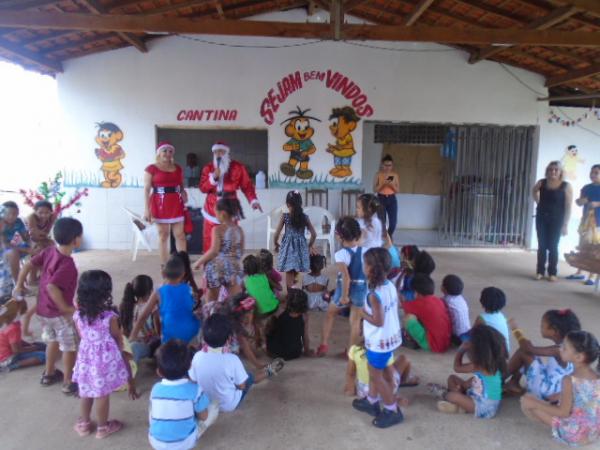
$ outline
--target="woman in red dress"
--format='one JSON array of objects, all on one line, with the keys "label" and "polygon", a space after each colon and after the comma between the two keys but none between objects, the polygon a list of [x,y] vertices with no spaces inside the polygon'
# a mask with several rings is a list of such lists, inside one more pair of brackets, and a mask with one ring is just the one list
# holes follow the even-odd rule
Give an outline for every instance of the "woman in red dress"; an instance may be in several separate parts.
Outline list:
[{"label": "woman in red dress", "polygon": [[168,142],[159,142],[156,151],[156,163],[150,165],[145,169],[144,180],[145,208],[144,217],[147,221],[156,223],[158,228],[160,257],[163,265],[169,257],[168,246],[170,230],[174,233],[177,251],[186,251],[186,240],[184,230],[184,206],[187,201],[187,195],[184,189],[184,181],[182,168],[174,162],[174,146]]}]

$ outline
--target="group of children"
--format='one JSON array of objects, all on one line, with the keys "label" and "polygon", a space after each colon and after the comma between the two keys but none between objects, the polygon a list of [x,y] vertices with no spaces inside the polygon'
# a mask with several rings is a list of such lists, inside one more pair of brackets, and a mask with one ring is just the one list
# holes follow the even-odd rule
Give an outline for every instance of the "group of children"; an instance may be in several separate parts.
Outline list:
[{"label": "group of children", "polygon": [[[204,272],[198,287],[187,253],[173,254],[162,268],[163,284],[156,291],[151,277],[139,275],[127,284],[118,310],[112,303],[112,280],[106,272],[94,270],[78,275],[71,253],[80,245],[83,229],[77,219],[61,218],[53,225],[54,243],[37,253],[20,269],[13,297],[0,308],[0,366],[11,370],[33,364],[46,364],[40,383],[45,386],[61,382],[63,393],[80,395],[82,408],[74,429],[82,437],[94,432],[99,439],[121,430],[122,422],[109,419],[109,394],[125,388],[133,400],[138,397],[134,378],[141,359],[154,356],[161,379],[150,392],[150,444],[157,449],[191,448],[220,413],[236,410],[252,386],[280,372],[287,360],[313,355],[308,336],[309,309],[326,311],[317,357],[327,355],[334,322],[348,310],[350,323],[345,392],[356,397],[351,406],[373,417],[373,426],[384,428],[403,422],[402,408],[409,402],[399,394],[399,388],[419,385],[419,379],[411,374],[411,363],[405,355],[393,355],[401,345],[433,352],[446,352],[454,342],[458,347],[453,367],[456,373],[471,375],[467,380],[451,374],[445,386],[429,383],[428,388],[437,398],[440,412],[466,412],[483,419],[496,416],[503,394],[522,394],[522,409],[527,416],[550,426],[556,438],[570,444],[583,444],[600,438],[600,378],[590,366],[598,358],[600,349],[594,336],[582,330],[576,315],[569,310],[549,310],[542,318],[542,336],[554,342],[550,347],[534,347],[514,321],[509,324],[502,312],[507,300],[502,290],[491,286],[481,292],[482,311],[471,325],[462,279],[448,274],[441,283],[442,298],[437,297],[431,276],[436,266],[430,254],[413,246],[397,251],[384,228],[377,198],[369,193],[359,196],[356,217],[342,217],[334,228],[341,247],[334,255],[335,289],[329,292],[329,277],[324,274],[325,259],[313,249],[316,234],[308,216],[303,213],[301,195],[295,190],[286,195],[287,212],[283,214],[274,237],[279,269],[268,250],[244,257],[244,233],[238,222],[240,207],[236,199],[220,199],[216,209],[220,225],[213,229],[212,248],[193,265]],[[37,269],[41,274],[35,311],[42,325],[45,348],[21,342],[19,315],[25,312],[26,279]],[[520,345],[510,358],[510,330]],[[64,374],[55,367],[60,351],[63,355]],[[255,368],[250,372],[245,369],[238,354]],[[91,419],[92,405],[96,405],[96,424]]]}]

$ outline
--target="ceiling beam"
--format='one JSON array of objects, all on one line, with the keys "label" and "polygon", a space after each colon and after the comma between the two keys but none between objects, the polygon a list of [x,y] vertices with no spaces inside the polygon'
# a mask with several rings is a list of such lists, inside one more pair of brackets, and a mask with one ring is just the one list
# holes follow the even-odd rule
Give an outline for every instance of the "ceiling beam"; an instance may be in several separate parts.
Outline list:
[{"label": "ceiling beam", "polygon": [[[11,11],[0,14],[0,27],[9,27],[39,29],[70,29],[90,31],[115,31],[141,33],[180,33],[226,35],[332,39],[331,30],[327,24],[259,21],[216,20],[173,17],[129,15],[102,15],[71,13],[21,12]],[[458,29],[446,27],[404,26],[383,26],[342,24],[342,39],[353,39],[425,42],[486,45],[493,44],[532,45],[575,47],[600,47],[600,32],[578,32],[551,30],[495,29],[474,28],[470,29]]]},{"label": "ceiling beam", "polygon": [[[526,29],[537,30],[545,30],[565,20],[580,11],[577,7],[571,6],[566,6],[561,8],[556,9],[546,16],[538,19],[532,22],[525,27]],[[476,63],[493,55],[503,50],[503,48],[493,47],[487,47],[478,51],[469,58],[469,63],[472,64]]]},{"label": "ceiling beam", "polygon": [[403,20],[403,25],[408,26],[412,26],[421,16],[426,10],[430,7],[434,0],[421,0],[415,7],[411,13]]},{"label": "ceiling beam", "polygon": [[20,10],[32,8],[36,8],[45,6],[49,4],[56,3],[57,0],[12,0],[0,3],[0,10],[11,9],[16,10]]},{"label": "ceiling beam", "polygon": [[566,74],[548,78],[545,84],[546,87],[551,87],[569,83],[575,81],[590,77],[596,75],[600,73],[600,63],[596,63],[588,67],[572,71],[567,73]]},{"label": "ceiling beam", "polygon": [[600,17],[600,2],[597,0],[566,0],[561,2],[568,5],[572,5],[580,9],[584,12],[589,13],[597,17]]},{"label": "ceiling beam", "polygon": [[[142,40],[138,37],[130,33],[122,32],[115,33],[121,38],[139,50],[140,52],[145,53],[148,51],[146,46]],[[96,15],[105,14],[107,13],[107,9],[103,6],[96,0],[79,0],[77,1],[86,8],[92,13]]]},{"label": "ceiling beam", "polygon": [[342,26],[344,21],[343,0],[331,0],[330,18],[332,34],[335,41],[340,40],[342,35]]},{"label": "ceiling beam", "polygon": [[57,61],[53,61],[46,58],[44,56],[13,43],[4,39],[0,39],[0,50],[4,51],[10,54],[42,68],[46,71],[53,73],[60,73],[64,71],[61,63]]},{"label": "ceiling beam", "polygon": [[370,0],[345,0],[344,3],[344,12],[347,13],[354,9],[359,7],[364,4],[368,2]]}]

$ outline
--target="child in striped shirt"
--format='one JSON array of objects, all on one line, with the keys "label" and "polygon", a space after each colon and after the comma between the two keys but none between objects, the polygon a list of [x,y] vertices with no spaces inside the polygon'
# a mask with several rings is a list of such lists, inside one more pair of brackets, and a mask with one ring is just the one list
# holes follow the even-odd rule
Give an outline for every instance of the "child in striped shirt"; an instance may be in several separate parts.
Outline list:
[{"label": "child in striped shirt", "polygon": [[156,450],[186,450],[195,448],[200,437],[208,427],[214,423],[218,415],[218,404],[212,403],[201,387],[187,378],[187,374],[191,363],[191,354],[187,346],[183,341],[173,339],[161,346],[157,353],[158,374],[164,379],[154,385],[150,398],[150,417],[149,439],[151,446]]}]

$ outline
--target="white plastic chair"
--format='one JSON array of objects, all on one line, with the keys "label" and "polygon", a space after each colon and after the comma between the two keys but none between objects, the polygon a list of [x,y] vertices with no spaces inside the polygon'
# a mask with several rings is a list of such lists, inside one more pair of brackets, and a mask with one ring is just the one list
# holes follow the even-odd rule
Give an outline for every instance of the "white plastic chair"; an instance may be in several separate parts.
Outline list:
[{"label": "white plastic chair", "polygon": [[151,242],[156,239],[158,232],[155,224],[151,224],[147,222],[139,215],[124,207],[124,209],[129,218],[130,223],[133,231],[132,250],[132,261],[136,261],[138,250],[141,243],[150,253],[152,250]]},{"label": "white plastic chair", "polygon": [[[309,218],[316,232],[317,236],[316,241],[326,241],[328,244],[325,253],[329,253],[330,262],[332,259],[335,248],[335,218],[328,210],[320,207],[308,207],[303,210]],[[323,233],[322,223],[324,217],[326,217],[330,226],[330,229],[328,233]]]},{"label": "white plastic chair", "polygon": [[274,209],[269,213],[267,215],[267,237],[266,244],[265,248],[271,250],[273,247],[272,237],[274,234],[279,223],[281,215],[287,210],[287,207],[284,205]]}]

